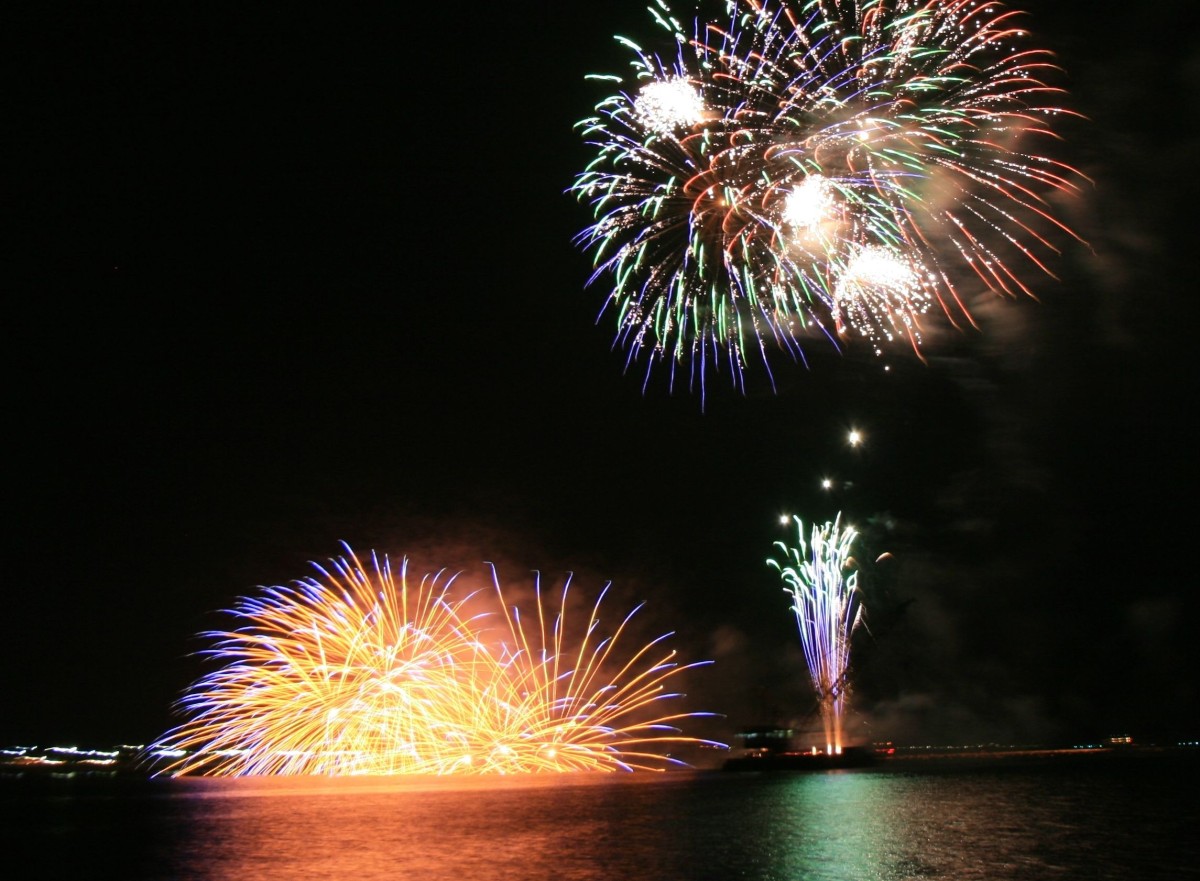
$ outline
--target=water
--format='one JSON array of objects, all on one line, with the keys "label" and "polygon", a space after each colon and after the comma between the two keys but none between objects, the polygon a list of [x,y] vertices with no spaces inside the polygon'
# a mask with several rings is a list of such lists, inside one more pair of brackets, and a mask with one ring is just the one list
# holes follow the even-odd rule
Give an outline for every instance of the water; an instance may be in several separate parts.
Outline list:
[{"label": "water", "polygon": [[1061,879],[1200,879],[1200,803],[1195,784],[1200,755],[1171,755],[968,758],[893,761],[860,770],[763,774],[684,773],[645,778],[631,776],[498,782],[426,781],[401,785],[391,781],[251,780],[218,781],[0,780],[0,870],[6,879],[195,879],[199,881],[287,881],[291,879],[393,879],[507,881],[530,879],[667,879],[851,881]]}]

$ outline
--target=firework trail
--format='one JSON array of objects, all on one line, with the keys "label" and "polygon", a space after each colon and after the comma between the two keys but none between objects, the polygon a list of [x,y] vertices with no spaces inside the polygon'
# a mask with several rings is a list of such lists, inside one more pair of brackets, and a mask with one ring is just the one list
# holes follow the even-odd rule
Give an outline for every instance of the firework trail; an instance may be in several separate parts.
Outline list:
[{"label": "firework trail", "polygon": [[841,528],[840,515],[834,520],[812,528],[809,543],[805,543],[804,524],[798,516],[794,518],[798,535],[796,548],[776,541],[784,560],[768,559],[767,564],[779,572],[792,598],[792,604],[807,664],[817,697],[825,733],[827,754],[839,754],[844,747],[843,718],[848,698],[848,673],[852,633],[862,621],[863,611],[857,586],[857,572],[847,572],[853,564],[851,549],[858,533],[851,527]]},{"label": "firework trail", "polygon": [[633,79],[597,76],[619,88],[578,125],[595,156],[570,189],[593,210],[594,221],[577,238],[595,257],[594,281],[603,276],[613,284],[605,305],[616,313],[617,342],[627,349],[627,365],[646,357],[645,382],[657,362],[667,362],[671,385],[683,375],[704,394],[706,369],[726,361],[737,387],[752,351],[770,376],[769,347],[802,359],[801,341],[822,335],[840,347],[844,337],[865,337],[879,354],[892,340],[921,345],[921,317],[935,304],[954,324],[969,320],[961,278],[1004,295],[1032,294],[1022,276],[1028,269],[1049,272],[1043,258],[1055,251],[1052,233],[1071,232],[1053,215],[1050,193],[1075,190],[1079,172],[1037,151],[1039,142],[1051,139],[1061,91],[1045,82],[1056,70],[1048,52],[1031,46],[1018,12],[981,0],[726,0],[723,15],[685,27],[660,0],[650,10],[670,38],[673,54],[665,57],[618,37],[632,54]]},{"label": "firework trail", "polygon": [[630,650],[620,638],[636,608],[610,634],[600,631],[600,599],[592,606],[583,638],[574,644],[567,635],[568,578],[555,605],[544,603],[539,583],[531,624],[505,602],[493,568],[493,590],[451,594],[456,578],[439,571],[410,584],[406,559],[396,572],[387,558],[372,554],[369,570],[347,547],[347,555],[316,567],[321,575],[242,599],[230,613],[243,623],[238,629],[203,634],[215,643],[205,652],[224,664],[192,685],[178,704],[187,720],[160,739],[154,750],[183,753],[164,773],[227,775],[369,775],[654,770],[682,763],[668,754],[677,745],[709,743],[682,735],[676,724],[705,713],[661,713],[660,703],[683,697],[665,687],[683,671],[707,662],[680,664],[662,644],[671,634]]}]

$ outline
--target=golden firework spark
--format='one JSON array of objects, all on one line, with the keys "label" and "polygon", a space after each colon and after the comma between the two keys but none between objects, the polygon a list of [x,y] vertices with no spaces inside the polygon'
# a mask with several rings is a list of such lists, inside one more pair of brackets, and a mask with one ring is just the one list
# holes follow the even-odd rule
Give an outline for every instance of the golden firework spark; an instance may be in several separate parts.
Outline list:
[{"label": "golden firework spark", "polygon": [[368,570],[347,546],[347,555],[317,568],[321,575],[242,599],[230,612],[245,623],[236,629],[203,634],[216,642],[205,652],[225,663],[190,687],[178,705],[188,718],[160,740],[155,749],[182,751],[163,773],[227,775],[364,775],[659,770],[681,763],[669,753],[680,745],[706,743],[682,734],[677,723],[704,713],[659,711],[660,704],[683,696],[667,687],[683,671],[707,662],[679,664],[664,635],[630,651],[621,637],[639,605],[608,635],[601,629],[599,613],[607,586],[590,610],[581,639],[573,642],[568,629],[569,577],[552,606],[544,602],[539,577],[531,620],[505,601],[494,566],[491,571],[494,591],[451,592],[458,577],[441,572],[424,575],[416,586],[410,584],[406,558],[395,572],[388,558],[372,554]]}]

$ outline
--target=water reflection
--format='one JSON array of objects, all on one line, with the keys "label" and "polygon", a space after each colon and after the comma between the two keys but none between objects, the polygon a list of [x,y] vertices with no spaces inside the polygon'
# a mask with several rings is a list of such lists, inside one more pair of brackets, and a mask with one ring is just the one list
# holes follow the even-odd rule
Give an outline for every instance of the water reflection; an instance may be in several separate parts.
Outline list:
[{"label": "water reflection", "polygon": [[1200,807],[1193,781],[1199,760],[1013,766],[1007,763],[894,765],[849,771],[758,774],[693,773],[500,780],[383,781],[379,780],[187,780],[124,787],[41,784],[26,788],[0,787],[0,847],[9,865],[21,865],[21,880],[119,878],[123,881],[243,881],[336,878],[507,881],[530,879],[674,881],[794,881],[970,881],[1013,881],[1067,879],[1177,881],[1200,866],[1200,845],[1194,842]]},{"label": "water reflection", "polygon": [[392,785],[355,781],[303,782],[297,787],[274,781],[210,781],[187,797],[189,841],[179,850],[179,876],[218,881],[268,879],[391,878],[452,879],[605,879],[634,852],[655,877],[677,877],[668,861],[659,865],[672,849],[660,847],[665,831],[652,813],[663,778],[603,776],[599,778],[547,778],[515,781],[425,782]]}]

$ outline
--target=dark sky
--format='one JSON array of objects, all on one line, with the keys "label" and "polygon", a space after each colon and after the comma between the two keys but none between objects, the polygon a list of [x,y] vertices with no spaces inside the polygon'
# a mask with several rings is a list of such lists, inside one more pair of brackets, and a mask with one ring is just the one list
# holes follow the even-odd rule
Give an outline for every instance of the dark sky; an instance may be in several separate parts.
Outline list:
[{"label": "dark sky", "polygon": [[[147,742],[167,727],[171,701],[202,671],[194,638],[240,595],[311,574],[310,562],[341,554],[340,541],[478,575],[491,559],[514,589],[575,570],[581,591],[614,581],[614,606],[646,600],[638,619],[653,632],[676,631],[681,652],[716,662],[688,682],[692,707],[727,714],[717,737],[773,713],[802,717],[812,705],[785,594],[764,561],[783,532],[778,515],[845,516],[864,529],[863,548],[895,558],[865,574],[871,629],[855,647],[855,732],[900,743],[1197,736],[1196,562],[1195,177],[1200,47],[1180,26],[1185,3],[1143,4],[1137,18],[1037,4],[1030,23],[1066,66],[1072,105],[1090,120],[1066,124],[1064,154],[1096,182],[1063,212],[1090,244],[1067,244],[1033,299],[982,305],[979,331],[932,333],[926,360],[812,349],[809,368],[775,361],[776,392],[756,369],[743,396],[718,375],[702,412],[698,396],[623,372],[608,320],[595,321],[605,289],[585,288],[590,259],[571,244],[589,214],[563,192],[588,156],[572,127],[600,96],[583,75],[622,69],[627,57],[611,35],[655,33],[641,2],[582,11],[574,4],[377,5],[361,11],[290,4],[73,4],[57,11],[5,12],[4,212],[6,411],[4,638],[0,643],[0,742]],[[843,442],[851,426],[868,437],[858,451]]]}]

